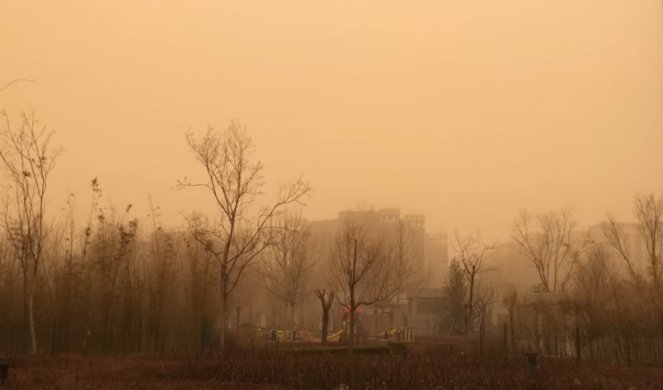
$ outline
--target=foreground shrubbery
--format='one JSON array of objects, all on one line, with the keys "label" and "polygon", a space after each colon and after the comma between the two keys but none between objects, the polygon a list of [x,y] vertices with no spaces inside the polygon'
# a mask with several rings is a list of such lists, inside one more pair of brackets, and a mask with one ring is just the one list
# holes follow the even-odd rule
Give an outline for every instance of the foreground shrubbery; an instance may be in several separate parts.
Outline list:
[{"label": "foreground shrubbery", "polygon": [[113,388],[168,389],[207,388],[240,389],[248,388],[267,389],[516,389],[534,388],[549,389],[638,389],[663,388],[663,373],[656,369],[578,365],[567,361],[543,361],[536,378],[531,377],[524,359],[504,360],[477,363],[468,361],[461,356],[428,351],[405,354],[378,353],[349,355],[265,350],[235,353],[225,359],[214,357],[197,357],[193,358],[133,356],[128,357],[96,356],[85,357],[76,355],[24,357],[14,358],[7,388],[51,388],[109,389]]}]

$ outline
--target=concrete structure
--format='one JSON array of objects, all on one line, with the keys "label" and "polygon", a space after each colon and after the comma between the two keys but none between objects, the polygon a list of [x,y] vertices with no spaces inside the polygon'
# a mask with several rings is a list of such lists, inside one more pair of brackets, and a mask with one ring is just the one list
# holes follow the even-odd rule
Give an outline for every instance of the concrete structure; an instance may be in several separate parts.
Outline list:
[{"label": "concrete structure", "polygon": [[431,234],[425,233],[424,256],[426,266],[426,270],[430,278],[428,281],[428,286],[435,287],[445,286],[447,277],[449,264],[448,245],[448,237],[447,233],[435,233]]},{"label": "concrete structure", "polygon": [[431,335],[440,334],[442,330],[440,329],[441,317],[445,302],[443,288],[427,288],[419,291],[416,297],[408,304],[407,321],[407,326],[413,327],[416,331],[416,335]]}]

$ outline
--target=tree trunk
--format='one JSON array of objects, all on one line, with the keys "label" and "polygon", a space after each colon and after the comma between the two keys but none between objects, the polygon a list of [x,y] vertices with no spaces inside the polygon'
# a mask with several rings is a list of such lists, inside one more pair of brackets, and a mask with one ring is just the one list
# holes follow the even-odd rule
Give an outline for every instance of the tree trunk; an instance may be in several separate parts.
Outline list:
[{"label": "tree trunk", "polygon": [[350,352],[352,352],[355,340],[355,321],[356,323],[355,312],[356,308],[351,305],[350,309],[349,318],[349,322],[348,341],[350,349]]},{"label": "tree trunk", "polygon": [[33,304],[34,298],[34,294],[33,287],[30,287],[28,294],[28,317],[30,334],[31,342],[31,351],[32,355],[37,353],[37,343],[35,327],[34,315]]},{"label": "tree trunk", "polygon": [[19,350],[23,351],[27,349],[27,347],[29,336],[29,310],[29,297],[28,280],[24,271],[23,279],[22,302],[23,306],[22,317],[22,322],[20,323],[21,335],[17,343]]},{"label": "tree trunk", "polygon": [[221,356],[225,356],[226,348],[227,323],[227,297],[224,293],[220,302],[220,317],[219,340],[219,352]]},{"label": "tree trunk", "polygon": [[226,351],[226,339],[228,324],[228,307],[229,293],[227,284],[229,272],[227,268],[229,251],[230,249],[230,240],[232,239],[233,225],[224,249],[224,257],[221,265],[220,282],[220,291],[221,295],[220,306],[220,318],[219,341],[219,352],[222,357],[225,357]]},{"label": "tree trunk", "polygon": [[484,334],[484,325],[483,323],[479,325],[479,359],[481,360],[483,356],[483,352]]},{"label": "tree trunk", "polygon": [[474,290],[475,278],[473,274],[470,279],[469,294],[467,313],[467,317],[465,325],[465,336],[467,337],[468,332],[470,329],[472,320],[474,295]]},{"label": "tree trunk", "polygon": [[235,326],[237,334],[239,334],[240,328],[240,320],[241,308],[240,306],[236,306],[236,327]]},{"label": "tree trunk", "polygon": [[505,359],[508,359],[510,346],[508,336],[507,324],[505,321],[503,324],[503,336],[504,342],[503,346],[505,357]]},{"label": "tree trunk", "polygon": [[350,287],[349,324],[349,329],[347,333],[348,336],[349,352],[352,355],[355,338],[355,317],[356,305],[355,296],[357,279],[356,278],[357,256],[357,248],[358,242],[356,238],[354,240],[353,252],[352,265],[352,275]]},{"label": "tree trunk", "polygon": [[329,308],[325,307],[323,307],[322,324],[322,330],[321,343],[326,345],[327,341],[328,332],[329,316]]},{"label": "tree trunk", "polygon": [[576,320],[575,338],[576,338],[575,342],[576,346],[576,358],[578,363],[581,363],[581,343],[580,330],[580,326],[578,322]]},{"label": "tree trunk", "polygon": [[511,334],[510,353],[512,353],[516,352],[516,333],[514,319],[514,309],[512,308],[509,312],[509,318],[510,324],[511,330],[510,328]]}]

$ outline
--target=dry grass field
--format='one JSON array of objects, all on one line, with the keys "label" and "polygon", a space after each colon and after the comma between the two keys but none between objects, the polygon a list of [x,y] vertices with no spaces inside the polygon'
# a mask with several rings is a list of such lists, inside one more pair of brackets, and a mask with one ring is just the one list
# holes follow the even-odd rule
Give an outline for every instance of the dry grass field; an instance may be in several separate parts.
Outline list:
[{"label": "dry grass field", "polygon": [[352,357],[342,353],[276,351],[237,352],[222,360],[216,356],[200,357],[128,356],[96,356],[64,355],[20,356],[12,359],[8,381],[0,388],[13,389],[288,389],[448,389],[622,389],[627,390],[663,388],[663,370],[658,368],[637,368],[618,366],[577,365],[567,361],[543,361],[533,377],[524,358],[509,361],[467,362],[461,357],[431,352],[413,352],[406,355],[387,353],[355,353]]}]

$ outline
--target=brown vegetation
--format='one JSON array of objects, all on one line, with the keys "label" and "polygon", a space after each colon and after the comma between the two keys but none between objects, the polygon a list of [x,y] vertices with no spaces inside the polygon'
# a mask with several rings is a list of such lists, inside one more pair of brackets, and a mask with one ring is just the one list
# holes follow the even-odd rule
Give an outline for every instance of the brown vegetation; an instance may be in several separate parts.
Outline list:
[{"label": "brown vegetation", "polygon": [[536,387],[542,389],[646,389],[660,388],[663,377],[659,369],[612,367],[593,365],[578,366],[567,361],[543,361],[534,377],[530,372],[524,358],[507,361],[499,360],[482,364],[466,361],[460,356],[438,351],[414,352],[406,355],[389,353],[344,355],[320,353],[306,354],[284,351],[264,351],[234,353],[225,359],[139,356],[83,356],[75,355],[21,357],[14,360],[6,388],[11,389],[29,388],[38,389],[110,389],[123,388],[146,389],[389,389],[527,389]]}]

